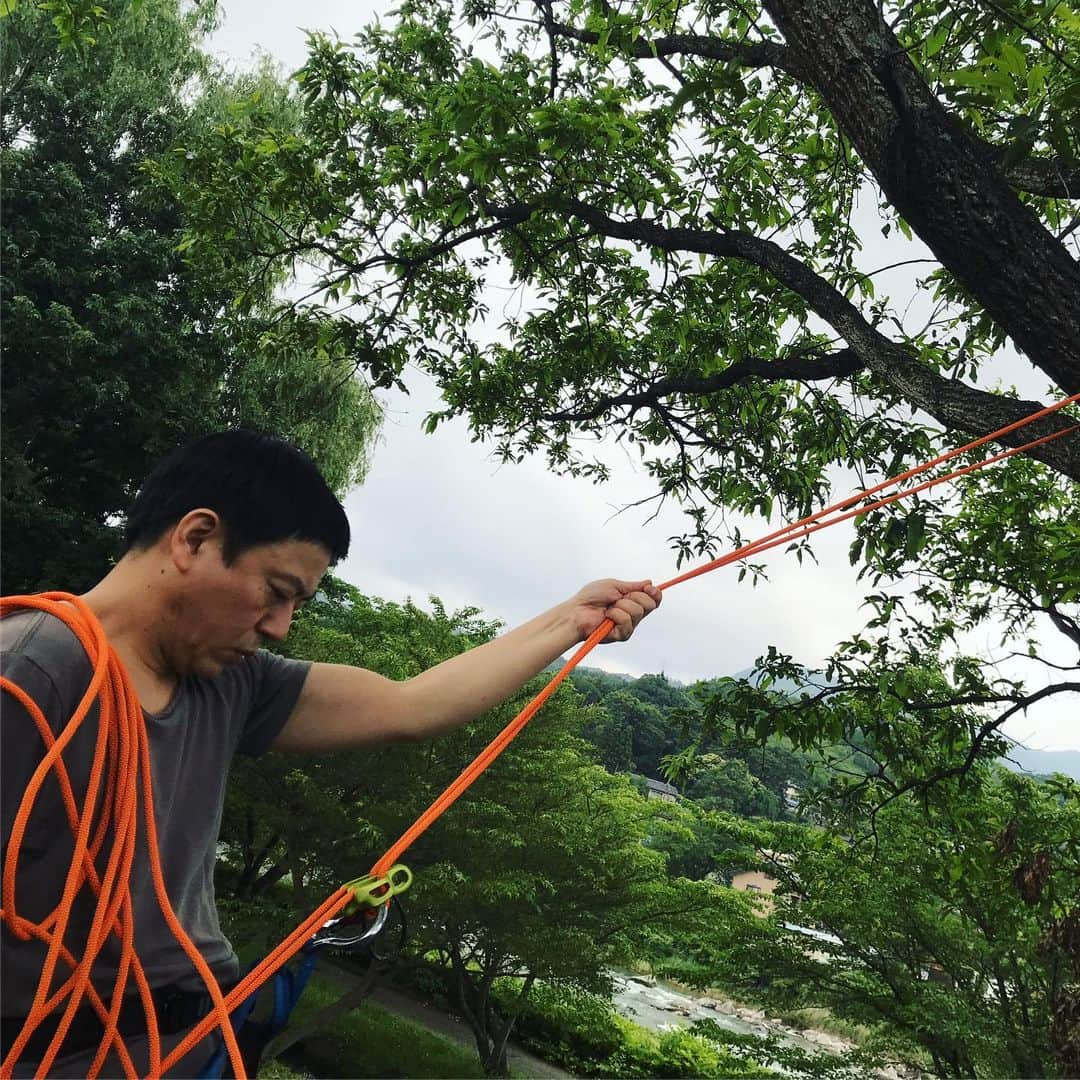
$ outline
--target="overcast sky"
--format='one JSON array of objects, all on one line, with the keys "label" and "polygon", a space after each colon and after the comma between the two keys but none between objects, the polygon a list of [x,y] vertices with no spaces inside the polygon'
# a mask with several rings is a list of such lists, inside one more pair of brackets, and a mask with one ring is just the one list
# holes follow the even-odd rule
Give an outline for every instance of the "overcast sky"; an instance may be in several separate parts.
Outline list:
[{"label": "overcast sky", "polygon": [[[500,466],[483,445],[470,442],[464,422],[444,423],[433,436],[421,433],[425,414],[439,404],[435,390],[415,375],[408,380],[412,395],[385,397],[386,419],[367,482],[345,500],[353,531],[352,553],[337,572],[363,592],[399,602],[409,597],[422,604],[433,593],[451,607],[473,605],[513,625],[565,598],[587,581],[606,576],[663,580],[675,574],[675,562],[666,538],[686,530],[686,522],[673,506],[647,525],[642,509],[618,510],[656,490],[633,459],[614,447],[605,456],[613,468],[611,481],[602,485],[551,475],[540,458],[514,466]],[[646,621],[630,643],[600,647],[587,663],[636,674],[661,671],[682,681],[739,672],[773,645],[809,666],[821,662],[839,640],[863,626],[862,591],[846,558],[853,531],[847,522],[814,538],[819,566],[770,553],[765,559],[771,580],[756,587],[736,583],[737,569],[722,569],[668,591],[660,611]],[[243,68],[261,49],[291,72],[305,61],[304,29],[335,30],[345,39],[392,8],[362,0],[233,0],[223,3],[224,20],[208,47],[224,63]],[[1076,696],[1069,702],[1050,703],[1009,724],[1006,733],[1034,748],[1080,749]],[[1006,364],[1000,374],[1035,397],[1042,398],[1045,379],[1033,379],[1028,364]],[[974,645],[993,656],[999,644],[990,636]],[[1049,659],[1074,663],[1056,643]],[[760,535],[766,527],[750,527],[747,536]]]}]

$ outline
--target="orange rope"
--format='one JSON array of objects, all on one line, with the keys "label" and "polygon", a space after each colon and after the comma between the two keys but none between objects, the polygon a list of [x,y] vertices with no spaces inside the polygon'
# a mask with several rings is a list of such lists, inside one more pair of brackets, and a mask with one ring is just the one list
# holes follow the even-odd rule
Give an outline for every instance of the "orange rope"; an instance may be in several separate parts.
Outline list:
[{"label": "orange rope", "polygon": [[[137,1074],[115,1025],[130,975],[134,978],[146,1017],[150,1048],[149,1076],[161,1076],[215,1028],[222,1029],[235,1077],[246,1075],[228,1015],[301,949],[322,924],[339,914],[354,898],[344,886],[336,891],[234,988],[224,996],[205,961],[180,924],[167,897],[157,846],[148,742],[142,712],[126,672],[89,608],[78,598],[62,592],[0,599],[0,617],[20,608],[37,608],[62,619],[74,632],[90,658],[94,674],[83,698],[59,737],[54,736],[39,707],[12,681],[0,677],[0,687],[15,696],[32,718],[47,749],[20,803],[3,868],[0,917],[11,932],[25,941],[33,936],[48,944],[47,956],[26,1024],[0,1067],[0,1078],[8,1079],[34,1030],[63,1004],[62,1019],[36,1074],[44,1077],[56,1057],[75,1013],[86,998],[106,1028],[89,1075],[96,1078],[110,1049],[116,1048],[128,1080]],[[151,990],[133,947],[134,927],[130,882],[138,828],[138,791],[142,791],[143,827],[155,892],[166,923],[204,981],[214,1008],[163,1060]],[[1080,429],[1069,427],[857,507],[853,505],[1077,401],[1079,393],[767,535],[658,586],[661,590],[878,508]],[[15,884],[20,849],[34,801],[50,770],[56,773],[75,848],[60,902],[38,925],[17,914]],[[568,675],[615,626],[606,618],[535,698],[492,741],[373,866],[372,876],[383,876],[413,842],[477,779],[539,710]],[[80,815],[61,755],[97,700],[100,725],[84,804]],[[74,898],[88,884],[99,900],[82,960],[77,960],[63,944]],[[89,979],[91,966],[111,935],[120,939],[121,957],[108,1011]],[[72,970],[69,978],[49,996],[59,960]],[[112,841],[103,875],[95,867],[109,836]],[[93,807],[102,807],[95,823]]]},{"label": "orange rope", "polygon": [[[49,946],[27,1021],[0,1067],[0,1077],[10,1077],[29,1039],[45,1019],[63,1005],[63,1014],[35,1075],[46,1076],[57,1056],[76,1012],[87,998],[106,1028],[88,1077],[96,1078],[111,1047],[116,1046],[127,1078],[137,1074],[115,1026],[130,974],[134,979],[146,1018],[150,1052],[149,1075],[163,1073],[155,1009],[147,980],[134,949],[134,923],[130,882],[138,829],[139,790],[143,796],[143,828],[154,889],[165,921],[205,983],[223,1029],[233,1067],[243,1071],[241,1058],[216,979],[177,919],[167,895],[157,845],[148,741],[142,712],[128,675],[91,610],[77,597],[62,592],[0,599],[0,617],[17,609],[40,609],[62,620],[74,632],[90,659],[93,675],[81,701],[60,735],[55,738],[40,708],[11,680],[0,677],[0,685],[27,709],[47,748],[25,791],[14,821],[4,865],[0,917],[11,932],[25,941],[33,934]],[[50,770],[56,773],[75,845],[72,860],[58,906],[38,925],[20,916],[16,904],[16,879],[21,846],[35,801]],[[99,712],[95,749],[81,815],[77,812],[67,770],[61,756],[97,701]],[[82,958],[77,961],[62,943],[77,894],[87,883],[98,899]],[[107,1011],[90,981],[91,967],[111,935],[120,940],[121,956],[111,995],[111,1008]],[[71,969],[71,976],[50,996],[59,959]],[[99,877],[94,864],[111,835],[105,872]]]}]

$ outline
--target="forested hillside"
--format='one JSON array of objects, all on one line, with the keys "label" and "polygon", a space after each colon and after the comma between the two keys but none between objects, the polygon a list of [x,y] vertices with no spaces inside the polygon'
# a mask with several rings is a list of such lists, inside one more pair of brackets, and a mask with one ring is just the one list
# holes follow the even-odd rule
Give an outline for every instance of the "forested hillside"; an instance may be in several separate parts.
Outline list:
[{"label": "forested hillside", "polygon": [[[713,697],[717,688],[707,680],[692,686],[681,686],[658,674],[634,678],[611,675],[599,669],[578,669],[572,677],[574,686],[593,709],[582,735],[598,749],[601,763],[610,771],[658,779],[674,776],[683,795],[705,809],[727,811],[749,817],[790,818],[811,793],[813,764],[823,762],[821,755],[796,751],[777,737],[760,746],[713,726],[706,730],[702,704]],[[689,765],[680,765],[678,758],[690,744],[695,750]]]}]

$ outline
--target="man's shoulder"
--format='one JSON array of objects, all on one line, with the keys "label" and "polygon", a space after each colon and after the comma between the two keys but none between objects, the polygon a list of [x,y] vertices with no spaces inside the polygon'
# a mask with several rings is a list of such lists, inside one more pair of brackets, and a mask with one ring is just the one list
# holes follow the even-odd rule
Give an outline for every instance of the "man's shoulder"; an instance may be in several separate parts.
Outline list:
[{"label": "man's shoulder", "polygon": [[0,619],[0,666],[7,675],[26,665],[32,665],[58,682],[84,678],[91,668],[90,662],[82,645],[75,633],[64,620],[48,612],[29,609],[14,612]]}]

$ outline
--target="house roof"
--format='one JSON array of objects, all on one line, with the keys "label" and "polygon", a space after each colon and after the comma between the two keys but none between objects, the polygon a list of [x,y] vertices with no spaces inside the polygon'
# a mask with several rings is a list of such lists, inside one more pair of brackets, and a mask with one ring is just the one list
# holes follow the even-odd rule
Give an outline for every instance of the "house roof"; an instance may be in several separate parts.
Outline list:
[{"label": "house roof", "polygon": [[678,789],[674,786],[668,783],[650,778],[646,778],[649,790],[672,795],[678,795]]}]

